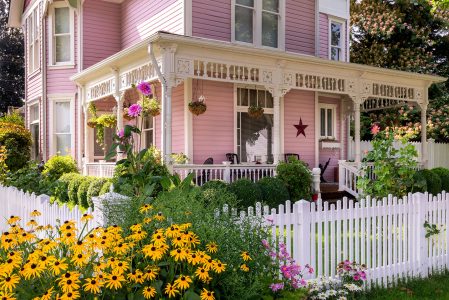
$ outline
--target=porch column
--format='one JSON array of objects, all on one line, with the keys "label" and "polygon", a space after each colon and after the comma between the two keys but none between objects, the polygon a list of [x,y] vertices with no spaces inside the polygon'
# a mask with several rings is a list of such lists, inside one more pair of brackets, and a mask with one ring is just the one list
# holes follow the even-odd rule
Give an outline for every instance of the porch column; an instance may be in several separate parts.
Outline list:
[{"label": "porch column", "polygon": [[[116,100],[117,104],[117,112],[116,110],[117,116],[117,131],[120,131],[124,129],[123,111],[124,109],[124,100],[121,94],[117,96],[114,96]],[[118,161],[124,158],[124,153],[118,150],[116,160]]]},{"label": "porch column", "polygon": [[171,118],[172,112],[171,113],[172,99],[172,84],[166,84],[166,86],[162,88],[162,103],[161,126],[162,131],[161,134],[161,149],[163,157],[164,162],[168,163],[171,162],[172,144],[172,122]]},{"label": "porch column", "polygon": [[360,121],[361,115],[360,106],[361,106],[359,101],[354,101],[354,107],[355,127],[355,162],[360,165],[361,159],[361,144],[360,146],[361,135],[360,137],[361,125]]},{"label": "porch column", "polygon": [[273,111],[273,163],[278,163],[281,159],[281,149],[281,135],[280,130],[281,126],[280,125],[281,121],[280,114],[280,92],[276,90],[274,91],[273,100],[273,106],[274,104]]},{"label": "porch column", "polygon": [[185,142],[184,148],[185,154],[189,159],[191,164],[193,162],[193,125],[192,112],[191,114],[188,108],[188,105],[192,98],[192,78],[186,78],[184,81],[184,144]]},{"label": "porch column", "polygon": [[421,148],[422,146],[421,153],[421,162],[423,166],[423,168],[427,168],[428,166],[428,153],[427,132],[427,114],[426,116],[427,110],[427,105],[428,107],[427,101],[425,102],[420,104],[421,112]]}]

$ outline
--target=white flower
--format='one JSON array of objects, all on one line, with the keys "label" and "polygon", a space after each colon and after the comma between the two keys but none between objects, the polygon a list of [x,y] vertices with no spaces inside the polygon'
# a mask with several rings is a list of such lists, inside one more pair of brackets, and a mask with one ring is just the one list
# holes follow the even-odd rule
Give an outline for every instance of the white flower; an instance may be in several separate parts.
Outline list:
[{"label": "white flower", "polygon": [[318,299],[322,300],[326,300],[327,298],[326,294],[325,293],[321,293],[317,295]]},{"label": "white flower", "polygon": [[337,299],[339,300],[347,300],[347,298],[343,296],[342,296]]},{"label": "white flower", "polygon": [[358,286],[354,284],[345,284],[344,287],[350,291],[355,292],[361,291],[362,289]]}]

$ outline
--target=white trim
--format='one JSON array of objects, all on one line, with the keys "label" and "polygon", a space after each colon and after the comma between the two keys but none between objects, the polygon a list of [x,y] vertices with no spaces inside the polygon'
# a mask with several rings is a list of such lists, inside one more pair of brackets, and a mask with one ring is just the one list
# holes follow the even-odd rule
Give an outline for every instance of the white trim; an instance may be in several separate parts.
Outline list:
[{"label": "white trim", "polygon": [[314,104],[315,124],[315,143],[314,147],[315,163],[315,167],[319,167],[319,151],[320,129],[320,118],[319,97],[319,93],[315,91],[314,96]]},{"label": "white trim", "polygon": [[[325,139],[337,139],[337,122],[336,118],[337,104],[319,103],[319,118],[318,116],[319,124],[319,135],[318,135],[320,140]],[[321,109],[325,109],[326,111],[325,126],[325,130],[328,134],[327,130],[328,126],[327,119],[328,110],[331,109],[332,111],[332,135],[328,135],[324,136],[321,135]]]},{"label": "white trim", "polygon": [[189,161],[193,163],[193,138],[194,140],[193,131],[193,117],[188,108],[188,105],[191,100],[192,96],[192,79],[187,77],[184,81],[184,150],[185,154],[189,159]]},{"label": "white trim", "polygon": [[[54,2],[49,9],[48,14],[48,54],[49,58],[48,65],[49,69],[54,68],[63,69],[74,68],[75,64],[75,9],[67,5],[65,1],[60,1],[58,2]],[[55,62],[55,55],[54,26],[55,8],[65,8],[65,7],[69,8],[70,24],[70,61],[66,62],[61,62],[59,63]]]},{"label": "white trim", "polygon": [[340,34],[340,39],[341,47],[340,45],[341,53],[339,61],[346,61],[346,28],[347,28],[346,24],[347,20],[332,16],[328,15],[328,59],[331,60],[331,51],[332,47],[336,47],[337,46],[332,46],[331,41],[331,27],[332,23],[336,23],[341,25]]},{"label": "white trim", "polygon": [[280,152],[279,154],[281,155],[285,153],[285,134],[284,136],[285,128],[285,97],[280,97]]},{"label": "white trim", "polygon": [[193,20],[192,13],[193,15],[192,8],[192,0],[184,0],[183,4],[184,6],[184,35],[188,36],[192,36],[193,32]]},{"label": "white trim", "polygon": [[[22,25],[24,24],[25,20],[29,17],[32,12],[36,7],[37,6],[43,1],[41,0],[33,0],[26,8],[22,15]],[[20,0],[19,1],[23,2],[26,0]],[[43,0],[46,1],[48,0]]]},{"label": "white trim", "polygon": [[76,140],[75,133],[75,94],[70,93],[68,94],[50,94],[46,96],[49,101],[49,123],[50,127],[49,142],[50,147],[49,152],[49,157],[56,155],[56,145],[54,135],[55,124],[54,109],[55,109],[54,102],[70,102],[70,123],[71,145],[70,153],[74,158],[76,154],[75,147]]},{"label": "white trim", "polygon": [[253,42],[249,43],[235,40],[235,9],[236,5],[247,7],[243,5],[236,4],[236,0],[231,0],[231,42],[235,44],[244,45],[250,45],[259,48],[272,50],[273,49],[285,50],[285,28],[286,10],[285,6],[286,4],[286,0],[279,0],[279,12],[277,13],[278,17],[278,43],[277,47],[273,47],[267,46],[262,45],[262,1],[255,0],[253,10]]},{"label": "white trim", "polygon": [[27,79],[33,76],[36,74],[40,73],[41,63],[41,45],[42,41],[41,36],[42,29],[41,22],[41,13],[39,5],[35,5],[33,9],[30,12],[29,16],[25,20],[25,41],[26,61],[26,65]]}]

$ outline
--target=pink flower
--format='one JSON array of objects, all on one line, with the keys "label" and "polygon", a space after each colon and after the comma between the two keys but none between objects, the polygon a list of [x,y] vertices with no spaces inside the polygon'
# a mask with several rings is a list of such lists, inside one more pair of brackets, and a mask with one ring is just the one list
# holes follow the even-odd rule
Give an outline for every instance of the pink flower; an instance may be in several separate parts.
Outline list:
[{"label": "pink flower", "polygon": [[265,240],[262,240],[263,247],[264,246],[267,250],[270,246],[269,245],[269,242],[268,241],[264,239]]},{"label": "pink flower", "polygon": [[117,131],[117,135],[121,140],[124,136],[124,129],[119,130]]},{"label": "pink flower", "polygon": [[356,274],[356,275],[353,276],[353,278],[355,281],[359,281],[360,280],[360,276]]},{"label": "pink flower", "polygon": [[152,93],[151,86],[149,83],[145,82],[141,82],[137,87],[137,88],[143,95],[147,96],[151,94]]},{"label": "pink flower", "polygon": [[128,109],[128,115],[131,117],[138,117],[142,110],[142,107],[138,104],[132,104]]},{"label": "pink flower", "polygon": [[314,270],[311,266],[309,269],[309,273],[312,274],[314,273]]},{"label": "pink flower", "polygon": [[373,135],[377,135],[380,131],[380,127],[376,124],[371,128],[371,132]]},{"label": "pink flower", "polygon": [[284,288],[284,284],[282,283],[275,283],[277,284],[272,284],[270,285],[270,289],[274,292],[276,292],[283,289]]}]

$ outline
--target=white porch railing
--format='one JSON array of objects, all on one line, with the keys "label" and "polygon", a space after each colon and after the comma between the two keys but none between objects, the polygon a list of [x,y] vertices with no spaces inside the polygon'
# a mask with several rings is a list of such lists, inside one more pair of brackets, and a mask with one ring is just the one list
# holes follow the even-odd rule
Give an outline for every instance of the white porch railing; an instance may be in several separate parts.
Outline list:
[{"label": "white porch railing", "polygon": [[85,163],[84,168],[84,175],[100,177],[106,177],[110,178],[113,177],[114,173],[115,166],[115,162],[96,162],[94,163]]},{"label": "white porch railing", "polygon": [[[350,162],[343,160],[339,160],[339,190],[348,192],[350,194],[355,197],[358,197],[359,193],[359,189],[357,187],[357,183],[359,178],[362,174],[361,173],[360,164],[359,166],[354,162]],[[368,163],[367,165],[368,167],[367,174],[370,179],[375,179],[374,171],[374,164]]]},{"label": "white porch railing", "polygon": [[229,183],[241,178],[247,178],[255,182],[265,177],[274,177],[276,174],[276,165],[270,164],[253,164],[255,165],[238,164],[234,165],[227,162],[222,163],[224,164],[206,165],[195,165],[191,164],[173,165],[173,172],[179,174],[182,180],[192,173],[194,174],[194,180],[196,184],[201,185],[210,180],[222,180]]}]

